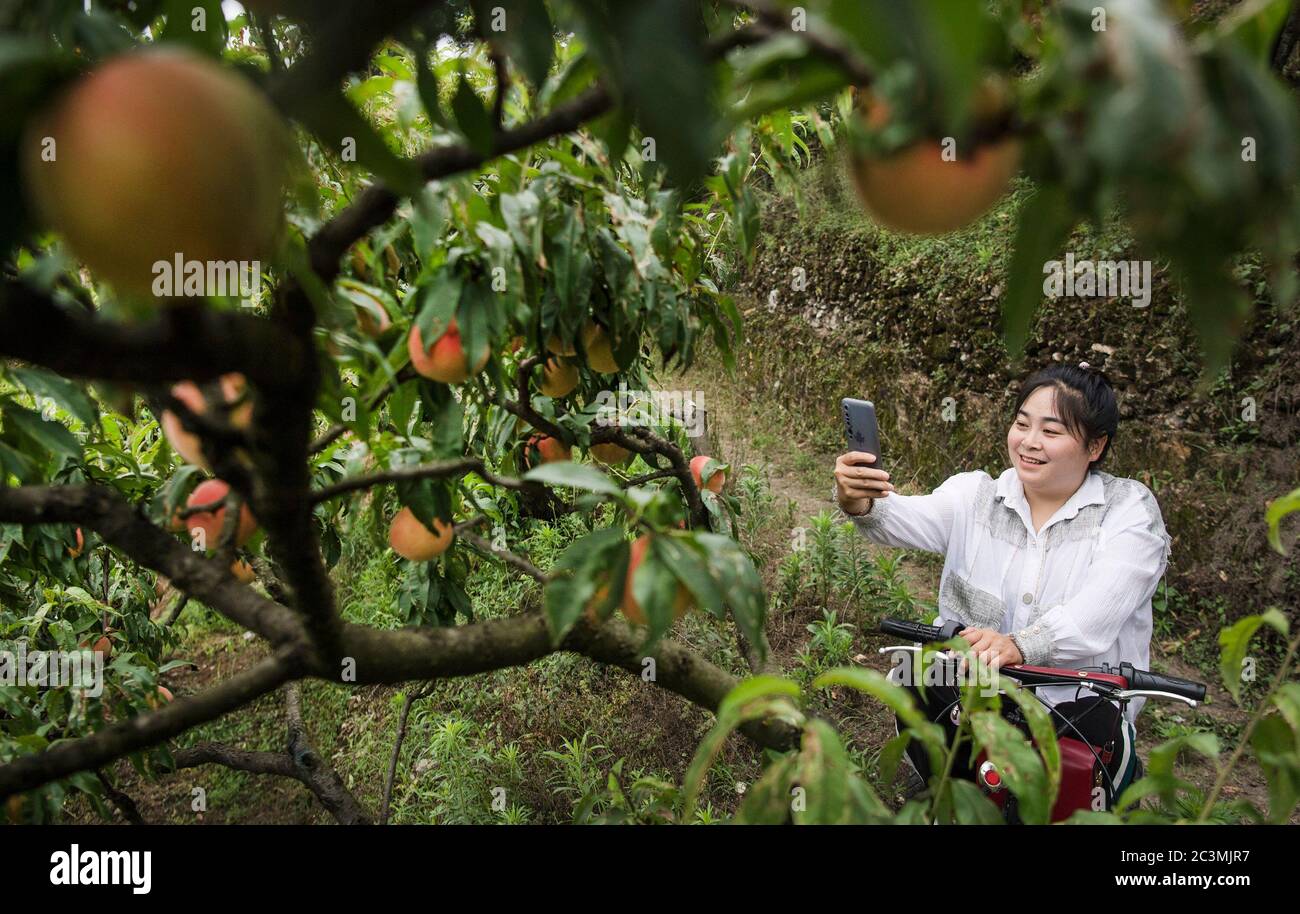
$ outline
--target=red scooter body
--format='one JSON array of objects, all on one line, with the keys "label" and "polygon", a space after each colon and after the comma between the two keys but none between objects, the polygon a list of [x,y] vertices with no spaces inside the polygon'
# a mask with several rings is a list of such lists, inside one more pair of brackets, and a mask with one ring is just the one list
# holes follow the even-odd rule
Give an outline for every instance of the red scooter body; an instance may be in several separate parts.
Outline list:
[{"label": "red scooter body", "polygon": [[[1103,751],[1099,748],[1093,749],[1080,740],[1063,736],[1057,738],[1061,761],[1061,784],[1050,818],[1051,822],[1065,821],[1077,810],[1093,810],[1094,790],[1103,787],[1104,774],[1098,760]],[[995,770],[991,772],[986,768],[987,754],[981,750],[976,760],[975,771],[980,772],[979,783],[981,788],[998,809],[1004,809],[1010,792]]]}]

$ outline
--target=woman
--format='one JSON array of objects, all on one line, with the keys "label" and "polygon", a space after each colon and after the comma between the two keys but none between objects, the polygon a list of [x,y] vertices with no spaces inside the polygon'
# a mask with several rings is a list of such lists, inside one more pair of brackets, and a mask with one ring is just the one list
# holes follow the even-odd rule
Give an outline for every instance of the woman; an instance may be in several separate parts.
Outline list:
[{"label": "woman", "polygon": [[[1166,567],[1170,544],[1158,503],[1148,488],[1136,480],[1112,476],[1099,469],[1114,440],[1119,419],[1115,395],[1104,374],[1084,364],[1043,368],[1022,384],[1007,437],[1008,468],[995,480],[983,471],[957,473],[928,495],[897,495],[886,471],[863,466],[873,455],[851,451],[836,460],[834,498],[864,536],[885,545],[923,549],[945,555],[939,595],[939,622],[955,620],[967,626],[960,633],[985,662],[1079,668],[1127,662],[1148,670],[1152,621],[1151,599]],[[1094,745],[1109,747],[1104,755],[1121,789],[1137,772],[1133,724],[1143,702],[1132,701],[1122,727],[1117,706],[1069,688],[1039,689],[1039,696],[1056,707],[1059,732],[1062,717],[1072,720]],[[937,713],[957,692],[928,689],[931,710]],[[925,754],[910,746],[908,755],[923,778],[928,776]]]}]

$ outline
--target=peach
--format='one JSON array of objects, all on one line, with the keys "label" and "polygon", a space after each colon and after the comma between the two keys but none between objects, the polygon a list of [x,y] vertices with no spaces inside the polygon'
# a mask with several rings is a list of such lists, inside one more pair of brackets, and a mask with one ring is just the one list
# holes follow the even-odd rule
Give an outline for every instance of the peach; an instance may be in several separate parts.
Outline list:
[{"label": "peach", "polygon": [[[646,617],[640,605],[635,599],[633,585],[634,574],[643,560],[651,539],[651,534],[644,534],[633,542],[630,551],[630,558],[623,599],[622,610],[627,619],[634,624],[642,625],[646,623]],[[691,606],[693,601],[690,592],[679,580],[673,608],[675,618],[681,618]]]},{"label": "peach", "polygon": [[[208,549],[216,548],[224,525],[226,510],[225,506],[214,511],[204,511],[191,515],[184,521],[186,529],[192,532],[197,529],[202,529],[206,537],[205,541]],[[226,497],[231,488],[225,481],[214,479],[205,481],[195,488],[187,501],[187,507],[194,507],[212,503]],[[249,540],[256,530],[257,524],[247,504],[242,504],[235,539],[235,546],[241,546]]]},{"label": "peach", "polygon": [[242,76],[204,56],[172,46],[116,55],[74,83],[46,117],[34,119],[22,144],[25,185],[37,212],[64,236],[73,252],[98,276],[126,292],[153,297],[154,264],[181,256],[187,262],[261,261],[272,253],[281,222],[289,137],[282,120],[267,98]]},{"label": "peach", "polygon": [[619,367],[613,356],[609,338],[604,328],[594,321],[588,321],[583,330],[583,338],[584,346],[587,356],[587,365],[595,371],[606,374],[619,372]]},{"label": "peach", "polygon": [[[164,435],[173,449],[187,462],[210,472],[211,468],[202,452],[199,436],[186,430],[177,415],[169,410],[164,410],[161,417],[161,425]],[[247,429],[251,425],[253,405],[247,394],[247,381],[241,373],[230,373],[219,377],[219,388],[225,405],[240,403],[229,411],[227,420],[235,429]],[[172,386],[171,395],[196,415],[204,415],[208,409],[207,400],[198,385],[187,380]]]},{"label": "peach", "polygon": [[589,451],[594,460],[606,465],[617,466],[624,464],[631,457],[631,451],[615,443],[592,444]]},{"label": "peach", "polygon": [[531,455],[532,451],[537,450],[541,463],[560,462],[571,460],[571,448],[567,445],[553,437],[542,435],[531,435],[527,441],[526,446],[526,452],[529,456],[528,463],[532,465]]},{"label": "peach", "polygon": [[440,337],[429,348],[424,345],[418,326],[413,325],[408,338],[408,348],[412,364],[417,373],[427,378],[447,384],[459,384],[483,369],[490,357],[490,350],[486,343],[477,355],[472,369],[462,345],[456,322],[454,318]]},{"label": "peach", "polygon": [[[705,488],[702,478],[704,467],[711,458],[707,455],[699,455],[691,459],[690,468],[697,487]],[[721,493],[726,481],[726,473],[720,470],[712,475],[707,486],[708,490],[716,494]]]},{"label": "peach", "polygon": [[[940,140],[922,140],[890,156],[878,158],[855,153],[850,156],[851,173],[856,190],[865,209],[877,222],[896,231],[914,234],[937,234],[956,230],[972,223],[1004,195],[1020,167],[1021,143],[1015,137],[1009,137],[968,150],[957,149],[955,159],[945,161]],[[879,130],[893,117],[889,104],[869,91],[858,93],[858,114],[870,129]],[[973,105],[977,119],[988,119],[1006,108],[1005,92],[992,82],[980,86]]]},{"label": "peach", "polygon": [[549,397],[556,398],[567,396],[576,388],[579,382],[579,373],[576,367],[554,358],[547,360],[543,369],[543,377],[540,387],[543,394]]},{"label": "peach", "polygon": [[391,525],[389,539],[391,547],[399,556],[414,561],[427,561],[441,555],[451,544],[454,537],[454,530],[451,524],[435,518],[432,531],[414,515],[410,508],[404,508],[395,516]]}]

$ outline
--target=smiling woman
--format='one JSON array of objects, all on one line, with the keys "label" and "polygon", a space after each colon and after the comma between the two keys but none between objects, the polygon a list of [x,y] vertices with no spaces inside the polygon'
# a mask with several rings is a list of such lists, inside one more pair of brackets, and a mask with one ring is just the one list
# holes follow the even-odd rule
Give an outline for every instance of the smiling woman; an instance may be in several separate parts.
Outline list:
[{"label": "smiling woman", "polygon": [[[960,633],[984,662],[1082,668],[1127,661],[1148,669],[1152,597],[1166,566],[1170,543],[1155,496],[1137,480],[1115,477],[1098,469],[1117,433],[1118,409],[1113,390],[1103,374],[1085,365],[1053,366],[1037,372],[1022,384],[1007,437],[1009,467],[996,480],[983,471],[956,473],[929,495],[897,495],[884,471],[864,466],[871,456],[851,451],[836,460],[834,498],[864,536],[885,545],[923,549],[945,555],[937,624],[954,620],[967,626]],[[1128,757],[1140,700],[1129,706],[1130,719],[1122,726],[1117,709],[1106,703],[1077,708],[1072,689],[1042,689],[1039,696],[1057,707],[1059,720],[1086,709],[1101,746],[1115,741],[1116,758]],[[937,713],[949,703],[935,688],[927,697]]]}]

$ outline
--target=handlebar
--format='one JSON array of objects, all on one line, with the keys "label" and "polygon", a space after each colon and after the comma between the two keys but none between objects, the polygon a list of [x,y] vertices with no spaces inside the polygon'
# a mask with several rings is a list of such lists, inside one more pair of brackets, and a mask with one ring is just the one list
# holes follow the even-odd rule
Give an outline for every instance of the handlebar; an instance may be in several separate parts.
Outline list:
[{"label": "handlebar", "polygon": [[1165,692],[1187,698],[1197,702],[1204,701],[1207,689],[1205,684],[1181,678],[1138,669],[1128,662],[1121,662],[1116,670],[1103,663],[1103,672],[1116,673],[1126,679],[1130,688],[1136,690]]},{"label": "handlebar", "polygon": [[891,618],[885,618],[880,621],[879,627],[881,632],[915,641],[926,642],[943,642],[953,638],[966,626],[954,621],[947,622],[942,626],[937,626]]},{"label": "handlebar", "polygon": [[[1130,662],[1122,662],[1116,667],[1103,665],[1101,671],[1103,675],[1123,677],[1129,689],[1136,691],[1160,692],[1198,702],[1204,701],[1206,693],[1206,685],[1189,680],[1135,668]],[[949,621],[939,626],[891,618],[880,620],[879,629],[883,633],[920,642],[944,642],[952,639],[967,626],[955,621]],[[1062,679],[1077,682],[1081,671],[1060,669]],[[1035,668],[1034,673],[1040,684],[1044,684],[1042,674],[1049,671],[1042,668]],[[1004,672],[1012,673],[1021,667],[1015,666],[1002,667]]]}]

